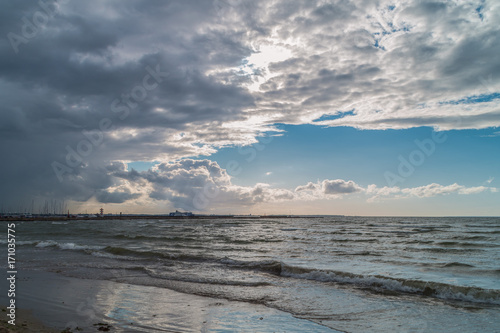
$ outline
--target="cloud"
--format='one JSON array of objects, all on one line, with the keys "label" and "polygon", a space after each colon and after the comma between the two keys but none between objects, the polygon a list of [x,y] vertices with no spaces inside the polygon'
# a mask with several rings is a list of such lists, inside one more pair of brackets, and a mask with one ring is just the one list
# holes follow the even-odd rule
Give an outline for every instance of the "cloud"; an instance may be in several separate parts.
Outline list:
[{"label": "cloud", "polygon": [[[95,1],[47,2],[53,12],[44,23],[34,23],[35,14],[45,12],[38,2],[10,2],[3,7],[0,23],[0,35],[18,37],[17,42],[10,38],[0,39],[0,147],[1,155],[0,174],[6,175],[0,199],[7,206],[17,206],[33,199],[63,199],[83,202],[93,198],[105,202],[140,202],[145,197],[157,200],[170,200],[180,207],[192,207],[192,190],[213,184],[220,188],[220,197],[230,203],[245,205],[274,199],[293,200],[301,195],[340,196],[362,192],[358,184],[334,180],[291,191],[256,184],[248,188],[231,185],[226,176],[212,173],[214,166],[186,162],[188,158],[200,158],[216,153],[220,148],[251,145],[260,137],[277,132],[276,124],[315,124],[319,126],[347,126],[366,129],[395,129],[429,126],[439,129],[486,128],[500,125],[500,89],[499,36],[500,4],[486,0],[479,9],[473,2],[425,1],[349,1],[293,2],[282,0],[262,1],[180,1],[161,2],[112,0],[105,3]],[[149,173],[108,170],[110,163],[158,160],[162,165]],[[126,181],[146,188],[118,188]]]},{"label": "cloud", "polygon": [[339,198],[343,197],[342,196],[364,191],[364,189],[360,186],[351,180],[348,181],[340,179],[330,180],[326,179],[315,183],[310,182],[305,185],[303,185],[296,187],[295,191],[298,195],[297,198],[308,200]]},{"label": "cloud", "polygon": [[[2,202],[17,205],[28,198],[61,198],[83,202],[97,193],[104,200],[118,201],[116,194],[109,200],[108,189],[113,183],[101,169],[111,161],[172,161],[189,156],[211,155],[221,146],[250,144],[273,126],[248,121],[242,110],[254,106],[253,97],[240,85],[219,83],[203,73],[207,68],[233,65],[252,52],[240,41],[238,35],[215,30],[204,30],[213,24],[214,7],[209,2],[189,3],[177,1],[175,5],[151,4],[142,0],[101,4],[61,2],[57,7],[49,3],[56,13],[33,37],[18,45],[19,52],[15,53],[8,38],[0,39],[0,99],[0,148],[4,159],[10,161],[0,166],[0,173],[12,175],[3,183]],[[2,14],[1,32],[4,37],[10,32],[22,36],[24,18],[31,21],[34,14],[44,10],[36,3],[8,4]],[[80,164],[71,166],[67,162],[68,155],[76,156],[69,151],[80,151]],[[92,133],[99,143],[88,145],[88,135],[83,133]],[[58,163],[59,176],[54,170],[53,163]],[[234,121],[241,125],[230,127]]]},{"label": "cloud", "polygon": [[139,172],[132,170],[115,170],[109,174],[136,188],[140,188],[143,195],[155,200],[171,204],[176,208],[188,210],[203,211],[222,206],[250,206],[264,202],[277,202],[295,199],[295,192],[286,189],[272,188],[269,184],[259,183],[254,186],[239,186],[232,184],[230,177],[224,169],[219,166],[217,162],[206,160],[183,159],[179,161],[157,165],[147,171]]},{"label": "cloud", "polygon": [[491,134],[487,135],[483,135],[483,137],[499,137],[500,135],[500,131],[496,131]]},{"label": "cloud", "polygon": [[353,110],[352,114],[334,119],[314,122],[319,125],[336,126],[349,126],[366,129],[397,129],[424,126],[431,126],[441,130],[457,128],[483,128],[499,125],[499,99],[476,99],[474,104],[462,102],[451,104],[447,101],[470,101],[472,96],[489,95],[500,92],[499,78],[500,66],[494,55],[499,52],[498,31],[494,20],[499,17],[499,6],[491,2],[485,3],[483,10],[485,15],[479,16],[473,3],[406,1],[368,3],[364,2],[344,1],[319,5],[311,2],[284,12],[279,2],[274,2],[263,17],[264,22],[276,22],[274,26],[280,37],[289,41],[286,46],[293,50],[293,57],[270,67],[277,75],[261,87],[263,108],[277,105],[288,112],[275,115],[282,121],[296,123],[312,122],[326,114],[335,116]]},{"label": "cloud", "polygon": [[322,184],[323,192],[328,195],[331,194],[348,194],[362,191],[362,188],[352,181],[346,181],[339,179],[335,180],[324,180]]},{"label": "cloud", "polygon": [[95,196],[99,203],[123,203],[129,200],[138,198],[141,195],[138,193],[131,193],[128,191],[118,191],[110,192],[103,190],[98,192]]},{"label": "cloud", "polygon": [[303,185],[296,187],[295,191],[297,192],[310,191],[318,191],[320,188],[320,186],[311,182],[310,181],[307,185]]},{"label": "cloud", "polygon": [[379,188],[375,184],[364,187],[351,180],[336,179],[332,180],[326,179],[315,183],[311,182],[297,187],[293,190],[282,188],[277,188],[265,183],[258,183],[253,186],[245,186],[235,185],[225,169],[221,168],[217,162],[206,160],[183,159],[174,162],[160,163],[145,171],[128,170],[124,162],[115,162],[101,169],[100,177],[94,181],[106,180],[105,186],[101,186],[100,190],[94,193],[82,191],[88,195],[80,200],[85,201],[92,197],[100,203],[121,203],[134,201],[145,205],[165,207],[201,212],[216,211],[229,207],[249,208],[268,203],[293,202],[324,200],[337,200],[355,195],[365,197],[368,202],[379,200],[408,199],[412,198],[419,199],[453,194],[462,195],[472,195],[488,191],[497,192],[496,188],[483,186],[469,187],[457,184],[443,185],[435,183],[412,188],[386,187]]},{"label": "cloud", "polygon": [[456,194],[463,195],[471,195],[489,191],[490,192],[495,193],[499,190],[493,187],[480,186],[472,187],[467,187],[456,183],[449,185],[442,185],[434,183],[428,185],[411,188],[387,187],[379,188],[375,185],[367,186],[366,193],[371,196],[368,201],[374,201],[378,199],[396,199],[419,198],[423,198],[434,197],[444,195]]}]

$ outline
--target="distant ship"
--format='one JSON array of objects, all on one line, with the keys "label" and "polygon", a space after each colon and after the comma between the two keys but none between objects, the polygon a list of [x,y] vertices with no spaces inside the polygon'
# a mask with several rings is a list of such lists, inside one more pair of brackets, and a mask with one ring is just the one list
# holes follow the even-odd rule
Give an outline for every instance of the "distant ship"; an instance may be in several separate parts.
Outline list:
[{"label": "distant ship", "polygon": [[182,216],[184,217],[189,216],[193,216],[195,215],[191,212],[181,212],[177,210],[175,212],[171,212],[170,211],[169,216]]}]

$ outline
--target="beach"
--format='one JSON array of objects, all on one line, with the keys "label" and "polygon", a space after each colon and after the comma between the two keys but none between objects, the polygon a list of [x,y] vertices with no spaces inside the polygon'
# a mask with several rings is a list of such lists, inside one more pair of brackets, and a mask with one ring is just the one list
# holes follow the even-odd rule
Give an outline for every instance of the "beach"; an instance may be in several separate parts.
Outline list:
[{"label": "beach", "polygon": [[[27,333],[59,333],[62,331],[51,327],[47,326],[39,320],[34,317],[32,311],[21,309],[16,309],[16,314],[18,318],[16,325],[9,324],[10,318],[4,319],[4,316],[0,321],[0,333],[20,333],[22,332]],[[2,305],[1,309],[1,313],[4,314],[7,312],[6,307]]]},{"label": "beach", "polygon": [[[26,271],[20,274],[18,285],[19,295],[16,299],[21,309],[16,312],[16,327],[3,323],[11,332],[35,332],[44,333],[61,332],[67,328],[67,332],[95,332],[109,328],[110,332],[224,332],[337,332],[309,321],[295,318],[290,314],[260,305],[186,294],[162,288],[134,285],[107,281],[82,279],[67,277],[54,273],[39,271]],[[2,305],[6,302],[2,294]]]}]

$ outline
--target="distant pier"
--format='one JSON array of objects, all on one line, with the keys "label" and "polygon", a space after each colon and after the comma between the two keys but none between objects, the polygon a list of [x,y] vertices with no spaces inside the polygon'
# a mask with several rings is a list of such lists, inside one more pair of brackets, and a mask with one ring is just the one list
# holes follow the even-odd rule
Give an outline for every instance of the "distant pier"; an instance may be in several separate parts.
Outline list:
[{"label": "distant pier", "polygon": [[60,215],[52,215],[28,216],[30,217],[10,215],[6,216],[0,216],[0,221],[68,221],[91,220],[115,220],[146,219],[163,219],[167,220],[186,219],[257,219],[280,218],[280,219],[287,218],[322,218],[326,216],[295,215],[244,215],[246,216],[238,215],[196,215],[194,214],[190,216],[172,216],[168,214],[164,215],[129,215],[124,214],[120,215],[106,215],[100,216],[92,215],[88,216]]}]

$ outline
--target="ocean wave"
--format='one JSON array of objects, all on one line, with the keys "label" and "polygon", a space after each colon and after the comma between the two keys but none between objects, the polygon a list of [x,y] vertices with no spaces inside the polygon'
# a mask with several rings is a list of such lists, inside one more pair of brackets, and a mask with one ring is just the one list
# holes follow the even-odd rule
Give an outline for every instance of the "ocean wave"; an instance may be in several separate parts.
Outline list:
[{"label": "ocean wave", "polygon": [[443,230],[438,229],[440,228],[432,227],[423,227],[421,228],[414,228],[410,230],[414,232],[415,233],[422,233],[439,232],[446,232]]},{"label": "ocean wave", "polygon": [[427,240],[429,241],[418,239],[414,240],[406,240],[396,241],[392,241],[392,244],[407,244],[405,245],[412,244],[432,244],[435,242],[432,240]]},{"label": "ocean wave", "polygon": [[447,263],[442,265],[441,267],[445,268],[450,267],[464,267],[471,268],[475,267],[475,266],[468,264],[457,262],[450,262],[452,263]]},{"label": "ocean wave", "polygon": [[122,256],[123,256],[145,257],[150,258],[169,258],[166,254],[158,252],[152,251],[139,251],[126,248],[118,247],[108,246],[103,249],[104,252],[117,256],[117,257]]},{"label": "ocean wave", "polygon": [[281,275],[282,267],[283,264],[279,261],[272,260],[256,261],[240,261],[227,258],[222,259],[218,261],[230,267],[243,269],[256,270],[262,271],[267,273],[271,273],[275,275]]},{"label": "ocean wave", "polygon": [[[257,270],[283,277],[292,278],[347,284],[377,292],[390,292],[419,295],[427,297],[432,297],[447,300],[451,300],[500,305],[500,290],[486,289],[475,287],[460,286],[437,282],[394,278],[378,275],[364,275],[332,270],[324,270],[300,267],[284,264],[283,262],[271,260],[261,261],[241,261],[229,259],[220,260],[220,262],[234,268]],[[455,267],[459,266],[463,267],[471,265],[459,263],[450,263],[445,265],[447,267]]]},{"label": "ocean wave", "polygon": [[480,224],[476,225],[466,224],[465,227],[470,228],[500,228],[500,224],[499,226],[496,221],[491,223]]},{"label": "ocean wave", "polygon": [[435,244],[438,245],[443,246],[447,246],[466,247],[498,247],[500,246],[496,244],[480,243],[465,242],[451,241],[442,241],[444,242],[439,242]]},{"label": "ocean wave", "polygon": [[[37,241],[20,241],[16,239],[16,243],[15,241],[16,246],[21,245],[35,245],[39,242]],[[0,239],[0,244],[8,244],[8,243],[7,239]]]},{"label": "ocean wave", "polygon": [[495,239],[496,238],[485,236],[464,236],[460,235],[458,236],[450,237],[453,239],[464,240],[468,241],[469,240],[479,240],[490,241],[494,241]]},{"label": "ocean wave", "polygon": [[113,254],[100,251],[92,251],[89,253],[93,256],[102,258],[115,259],[122,259],[129,260],[133,261],[138,259],[135,259],[137,258],[114,255]]},{"label": "ocean wave", "polygon": [[152,240],[159,241],[157,240],[172,242],[192,242],[199,241],[198,239],[191,237],[169,237],[165,236],[145,235],[138,235],[122,234],[119,234],[115,235],[111,235],[110,238],[118,239],[135,240]]},{"label": "ocean wave", "polygon": [[429,247],[413,248],[407,247],[403,250],[411,252],[423,252],[440,253],[461,254],[467,254],[471,252],[483,252],[486,250],[475,248],[463,248],[463,249],[451,247],[444,248],[440,247]]},{"label": "ocean wave", "polygon": [[203,276],[185,275],[183,276],[179,274],[175,273],[157,272],[155,269],[145,268],[146,273],[151,277],[165,280],[185,282],[204,284],[220,285],[237,286],[250,287],[254,287],[269,286],[273,284],[263,281],[252,281],[230,280],[222,278],[205,277]]},{"label": "ocean wave", "polygon": [[347,252],[339,253],[336,255],[345,256],[383,256],[384,254],[380,252],[370,251],[361,251],[359,252]]},{"label": "ocean wave", "polygon": [[214,261],[216,258],[209,256],[181,253],[174,253],[154,251],[142,251],[119,247],[108,246],[102,249],[104,252],[121,257],[130,257],[150,259],[166,259],[170,260],[193,261]]},{"label": "ocean wave", "polygon": [[99,250],[105,248],[104,246],[78,245],[80,244],[72,243],[59,243],[55,241],[51,240],[47,240],[49,241],[36,241],[31,243],[34,245],[38,248],[56,247],[63,250],[78,250],[76,251],[85,250]]},{"label": "ocean wave", "polygon": [[34,245],[38,244],[39,241],[16,241],[16,245]]},{"label": "ocean wave", "polygon": [[251,240],[250,243],[256,242],[257,243],[278,243],[283,242],[285,241],[281,239],[267,238],[255,238]]},{"label": "ocean wave", "polygon": [[438,282],[391,278],[384,276],[361,275],[345,272],[312,269],[290,266],[283,264],[281,272],[281,276],[319,281],[324,282],[333,282],[354,285],[378,292],[383,291],[387,291],[421,295],[429,297],[433,297],[445,300],[451,300],[500,305],[500,290],[484,289],[477,287],[457,286]]}]

